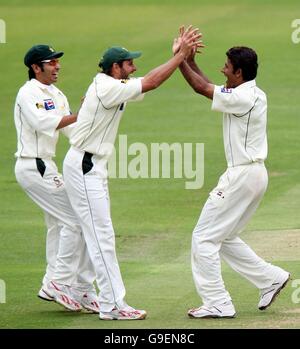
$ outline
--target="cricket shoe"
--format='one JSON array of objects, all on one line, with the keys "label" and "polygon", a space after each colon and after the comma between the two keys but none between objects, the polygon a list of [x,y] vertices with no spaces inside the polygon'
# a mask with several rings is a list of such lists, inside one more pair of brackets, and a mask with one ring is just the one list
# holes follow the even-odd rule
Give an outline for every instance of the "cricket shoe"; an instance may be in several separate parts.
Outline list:
[{"label": "cricket shoe", "polygon": [[53,300],[57,303],[63,306],[68,310],[77,312],[82,310],[81,304],[76,301],[71,294],[70,287],[66,285],[59,284],[53,281],[50,281],[47,286],[53,296]]},{"label": "cricket shoe", "polygon": [[83,308],[89,312],[94,313],[99,313],[100,309],[100,305],[99,304],[97,295],[95,290],[89,291],[81,291],[77,289],[73,288],[72,288],[71,292],[74,299],[79,303],[80,303]]},{"label": "cricket shoe", "polygon": [[203,305],[198,308],[194,308],[189,310],[188,313],[189,317],[194,318],[234,318],[236,314],[236,312],[232,302],[227,302],[217,306],[213,306],[209,307]]},{"label": "cricket shoe", "polygon": [[138,310],[128,306],[127,308],[121,309],[113,308],[110,312],[106,312],[100,311],[99,316],[100,320],[141,320],[145,319],[147,314],[145,310]]},{"label": "cricket shoe", "polygon": [[272,304],[276,297],[280,292],[286,285],[290,278],[290,274],[288,272],[284,272],[281,276],[277,278],[271,286],[263,289],[260,292],[260,298],[258,306],[259,310],[264,310],[270,306]]},{"label": "cricket shoe", "polygon": [[54,301],[54,299],[52,295],[51,296],[51,292],[48,288],[47,285],[43,285],[41,289],[39,291],[37,295],[37,296],[43,300],[48,301]]}]

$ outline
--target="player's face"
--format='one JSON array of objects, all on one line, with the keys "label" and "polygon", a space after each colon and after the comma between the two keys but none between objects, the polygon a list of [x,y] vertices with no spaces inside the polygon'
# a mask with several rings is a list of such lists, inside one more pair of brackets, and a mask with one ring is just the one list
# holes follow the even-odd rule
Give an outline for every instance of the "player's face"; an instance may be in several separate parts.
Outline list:
[{"label": "player's face", "polygon": [[128,78],[130,74],[134,73],[137,69],[135,65],[134,64],[132,59],[128,60],[123,61],[123,64],[120,73],[121,76],[120,79],[126,79]]},{"label": "player's face", "polygon": [[49,61],[43,62],[43,72],[41,68],[40,71],[37,75],[36,73],[36,75],[39,81],[47,85],[57,82],[58,77],[58,73],[60,69],[60,64],[58,59],[54,59]]},{"label": "player's face", "polygon": [[227,88],[234,88],[239,85],[239,82],[237,81],[238,75],[237,77],[237,72],[233,73],[234,69],[233,66],[229,59],[227,57],[227,61],[226,61],[224,66],[221,71],[227,78],[226,85]]}]

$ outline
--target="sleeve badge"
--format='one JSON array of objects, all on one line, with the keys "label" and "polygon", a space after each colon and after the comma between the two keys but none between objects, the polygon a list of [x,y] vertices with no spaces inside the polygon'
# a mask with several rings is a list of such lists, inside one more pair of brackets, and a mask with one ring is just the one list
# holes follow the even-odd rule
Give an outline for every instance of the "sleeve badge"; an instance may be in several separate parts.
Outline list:
[{"label": "sleeve badge", "polygon": [[230,88],[222,87],[221,89],[221,93],[232,93],[232,89]]},{"label": "sleeve badge", "polygon": [[45,106],[41,103],[37,103],[35,104],[38,110],[39,109],[43,109],[44,107]]}]

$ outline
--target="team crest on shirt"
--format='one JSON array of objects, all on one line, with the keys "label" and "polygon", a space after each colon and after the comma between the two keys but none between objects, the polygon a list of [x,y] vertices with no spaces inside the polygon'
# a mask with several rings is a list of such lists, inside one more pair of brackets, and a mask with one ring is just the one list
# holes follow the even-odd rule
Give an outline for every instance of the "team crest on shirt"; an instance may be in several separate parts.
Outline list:
[{"label": "team crest on shirt", "polygon": [[37,110],[38,109],[43,109],[44,108],[44,104],[40,103],[36,103]]},{"label": "team crest on shirt", "polygon": [[44,106],[46,110],[51,110],[55,109],[55,107],[54,103],[52,99],[44,99]]},{"label": "team crest on shirt", "polygon": [[230,88],[222,87],[221,89],[221,93],[232,93],[232,89]]},{"label": "team crest on shirt", "polygon": [[122,83],[126,84],[129,80],[130,79],[122,79],[121,82]]}]

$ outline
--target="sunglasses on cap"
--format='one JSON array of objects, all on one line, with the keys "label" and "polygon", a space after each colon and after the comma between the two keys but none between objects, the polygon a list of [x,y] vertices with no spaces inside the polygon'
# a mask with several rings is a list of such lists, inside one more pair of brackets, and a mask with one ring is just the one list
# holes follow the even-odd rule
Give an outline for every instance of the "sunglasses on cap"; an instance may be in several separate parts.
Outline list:
[{"label": "sunglasses on cap", "polygon": [[43,63],[47,63],[52,66],[54,66],[59,63],[59,59],[50,59],[48,60],[44,60],[40,62]]}]

